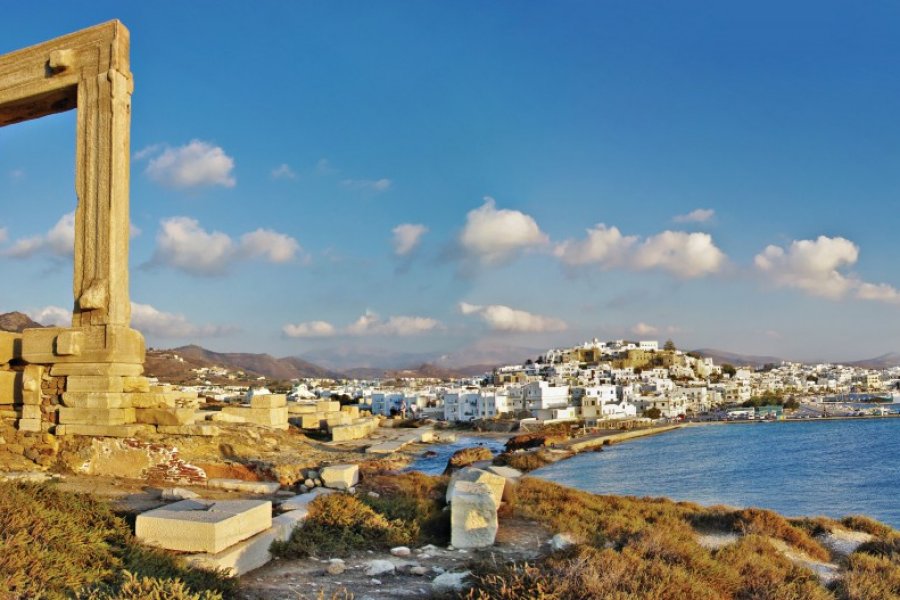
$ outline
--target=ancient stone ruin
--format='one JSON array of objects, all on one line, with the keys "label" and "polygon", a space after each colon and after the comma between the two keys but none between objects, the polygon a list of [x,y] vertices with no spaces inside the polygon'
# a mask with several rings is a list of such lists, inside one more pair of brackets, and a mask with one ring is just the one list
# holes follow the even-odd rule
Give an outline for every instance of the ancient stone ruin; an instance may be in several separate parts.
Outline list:
[{"label": "ancient stone ruin", "polygon": [[190,423],[197,401],[166,388],[152,388],[142,374],[146,348],[141,333],[130,327],[128,254],[129,246],[129,147],[131,100],[133,81],[129,66],[129,32],[119,21],[112,21],[0,57],[0,127],[69,110],[77,110],[75,184],[77,197],[74,256],[74,301],[71,327],[26,329],[22,334],[0,333],[0,404],[15,416],[19,430],[37,432],[54,430],[59,434],[127,436],[137,433],[142,424],[176,426]]}]

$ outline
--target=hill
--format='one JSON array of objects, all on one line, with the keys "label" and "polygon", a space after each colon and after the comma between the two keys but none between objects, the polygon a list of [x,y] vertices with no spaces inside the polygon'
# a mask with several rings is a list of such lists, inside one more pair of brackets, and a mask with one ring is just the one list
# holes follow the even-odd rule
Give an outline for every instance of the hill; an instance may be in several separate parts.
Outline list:
[{"label": "hill", "polygon": [[20,333],[27,328],[39,328],[44,326],[32,319],[23,313],[14,311],[6,313],[0,314],[0,331]]},{"label": "hill", "polygon": [[780,364],[784,359],[778,357],[762,355],[747,355],[720,350],[706,348],[693,351],[706,358],[712,358],[716,364],[720,364],[728,363],[737,366],[747,366],[760,367],[769,364]]},{"label": "hill", "polygon": [[874,358],[861,360],[845,363],[844,364],[857,367],[877,370],[900,366],[900,353],[890,352]]},{"label": "hill", "polygon": [[430,363],[424,363],[416,367],[401,369],[384,369],[365,367],[349,369],[344,372],[347,377],[362,379],[381,378],[385,379],[396,378],[419,378],[442,379],[453,379],[479,376],[494,369],[494,365],[476,365],[454,368],[438,366]]},{"label": "hill", "polygon": [[172,349],[173,353],[177,354],[186,361],[202,363],[206,366],[217,365],[232,369],[239,370],[273,379],[287,379],[313,377],[330,378],[342,378],[343,374],[319,366],[297,357],[276,358],[268,354],[238,353],[219,353],[194,345],[190,345]]}]

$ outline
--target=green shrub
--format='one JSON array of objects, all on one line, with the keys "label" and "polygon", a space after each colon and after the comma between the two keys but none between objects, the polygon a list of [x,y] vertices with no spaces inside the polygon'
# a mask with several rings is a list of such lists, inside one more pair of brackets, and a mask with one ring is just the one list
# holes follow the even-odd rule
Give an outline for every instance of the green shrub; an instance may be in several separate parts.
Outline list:
[{"label": "green shrub", "polygon": [[[450,513],[444,510],[448,478],[428,476],[417,471],[387,475],[382,474],[369,476],[360,487],[360,500],[390,520],[402,520],[418,531],[413,543],[424,544],[447,545],[450,539]],[[377,493],[377,497],[369,496],[369,491]]]}]

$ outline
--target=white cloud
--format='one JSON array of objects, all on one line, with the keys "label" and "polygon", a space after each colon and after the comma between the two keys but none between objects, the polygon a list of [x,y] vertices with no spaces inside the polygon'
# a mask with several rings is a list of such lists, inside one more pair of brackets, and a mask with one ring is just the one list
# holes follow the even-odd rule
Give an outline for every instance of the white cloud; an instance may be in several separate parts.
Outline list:
[{"label": "white cloud", "polygon": [[404,223],[397,226],[392,230],[393,236],[392,242],[396,256],[405,256],[409,254],[419,246],[422,236],[430,230],[427,227],[421,224]]},{"label": "white cloud", "polygon": [[273,263],[284,263],[293,260],[302,249],[297,241],[288,235],[265,229],[258,229],[241,236],[239,252],[249,258],[262,258]]},{"label": "white cloud", "polygon": [[69,327],[72,323],[72,314],[71,310],[56,306],[51,305],[42,308],[25,311],[28,316],[33,320],[45,326],[50,326]]},{"label": "white cloud", "polygon": [[208,325],[197,325],[192,323],[183,315],[161,311],[150,305],[131,302],[132,315],[131,326],[147,335],[166,338],[194,338],[219,336],[234,332],[236,328],[228,326]]},{"label": "white cloud", "polygon": [[661,269],[683,278],[695,278],[719,272],[725,265],[726,257],[716,245],[709,234],[674,231],[665,231],[641,240],[638,236],[625,236],[615,227],[609,227],[601,223],[588,230],[585,240],[568,240],[556,245],[554,249],[555,256],[568,266],[578,266],[595,265],[603,269],[620,268],[635,270]]},{"label": "white cloud", "polygon": [[559,319],[535,314],[503,305],[477,305],[461,302],[458,308],[463,315],[472,315],[480,317],[493,331],[508,332],[555,332],[567,329],[566,323]]},{"label": "white cloud", "polygon": [[8,239],[8,232],[7,228],[3,227],[0,227],[0,244],[5,243]]},{"label": "white cloud", "polygon": [[768,276],[775,285],[799,289],[811,295],[837,300],[850,295],[858,299],[895,304],[900,304],[900,291],[888,284],[865,282],[855,275],[841,272],[857,263],[860,251],[856,244],[842,237],[828,237],[823,235],[814,240],[795,240],[786,248],[770,245],[754,258],[756,269]]},{"label": "white cloud", "polygon": [[22,179],[26,176],[26,171],[21,168],[16,168],[9,171],[9,176],[13,181],[17,181]]},{"label": "white cloud", "polygon": [[467,215],[466,223],[459,237],[460,248],[470,257],[484,264],[498,264],[510,259],[519,251],[548,244],[548,237],[541,231],[534,218],[519,211],[507,209],[496,209],[494,198],[484,197],[485,202],[481,207],[471,210]]},{"label": "white cloud", "polygon": [[442,327],[440,322],[432,318],[413,316],[392,316],[385,320],[375,313],[367,310],[364,314],[359,317],[355,322],[347,326],[345,330],[348,335],[380,335],[403,336],[414,335],[436,330]]},{"label": "white cloud", "polygon": [[285,336],[293,338],[307,338],[330,337],[338,333],[333,325],[325,321],[311,321],[295,324],[286,324],[282,329]]},{"label": "white cloud", "polygon": [[703,223],[712,219],[715,215],[715,209],[706,209],[698,208],[688,213],[676,216],[672,219],[678,223]]},{"label": "white cloud", "polygon": [[[197,139],[177,148],[166,147],[158,155],[151,159],[145,170],[146,174],[155,182],[172,188],[191,188],[209,186],[235,187],[236,181],[232,173],[234,166],[234,160],[224,152],[222,148]],[[141,159],[157,153],[163,147],[158,146],[145,149],[135,154],[135,159]]]},{"label": "white cloud", "polygon": [[205,276],[222,275],[232,263],[253,259],[260,259],[277,264],[292,261],[302,250],[298,242],[292,237],[268,229],[259,229],[242,235],[237,243],[227,234],[217,231],[210,232],[202,228],[196,219],[181,216],[164,219],[156,236],[157,248],[149,265],[166,265],[194,275]]},{"label": "white cloud", "polygon": [[725,265],[726,257],[715,245],[710,235],[705,233],[691,233],[672,231],[665,231],[646,239],[636,250],[634,257],[634,265],[640,270],[657,268],[668,271],[679,277],[686,278],[700,277],[718,272]]},{"label": "white cloud", "polygon": [[813,295],[834,299],[842,297],[853,287],[853,282],[840,272],[839,268],[850,266],[856,263],[859,253],[858,247],[852,242],[844,238],[820,236],[815,240],[805,240],[793,241],[787,249],[773,245],[767,246],[754,260],[756,268],[769,276],[777,286],[797,288]]},{"label": "white cloud", "polygon": [[568,240],[556,245],[554,249],[554,254],[567,265],[578,266],[589,264],[596,264],[604,268],[609,268],[623,266],[627,261],[633,246],[638,240],[638,236],[623,236],[617,227],[609,227],[601,223],[592,228],[587,230],[587,237],[584,241]]},{"label": "white cloud", "polygon": [[74,255],[75,234],[74,230],[75,222],[75,211],[62,216],[52,228],[45,234],[20,239],[15,241],[12,246],[4,250],[1,254],[14,258],[28,258],[39,253],[48,253],[53,256],[62,257],[68,257]]},{"label": "white cloud", "polygon": [[271,171],[271,177],[274,179],[296,179],[297,175],[291,167],[287,163],[283,163]]},{"label": "white cloud", "polygon": [[383,192],[389,189],[392,184],[392,180],[385,178],[375,180],[363,179],[345,179],[340,182],[341,186],[348,189],[357,190],[366,190],[376,192]]},{"label": "white cloud", "polygon": [[650,335],[654,335],[659,333],[659,329],[656,327],[649,324],[642,322],[640,322],[633,326],[631,330],[634,334],[643,336]]},{"label": "white cloud", "polygon": [[328,159],[322,158],[317,162],[316,166],[316,170],[317,174],[322,175],[329,175],[337,173],[339,170],[332,166]]}]

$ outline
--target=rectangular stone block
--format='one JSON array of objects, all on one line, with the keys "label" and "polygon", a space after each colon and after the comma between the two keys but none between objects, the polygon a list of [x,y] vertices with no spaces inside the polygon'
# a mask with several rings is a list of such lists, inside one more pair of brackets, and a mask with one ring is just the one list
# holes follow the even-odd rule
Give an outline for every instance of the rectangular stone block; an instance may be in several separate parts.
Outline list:
[{"label": "rectangular stone block", "polygon": [[12,405],[21,401],[21,382],[22,374],[14,371],[0,371],[0,405]]},{"label": "rectangular stone block", "polygon": [[124,384],[123,377],[119,376],[84,376],[75,375],[67,377],[66,388],[66,392],[105,392],[120,393],[124,391]]},{"label": "rectangular stone block", "polygon": [[336,401],[321,400],[316,402],[317,412],[340,412],[340,403]]},{"label": "rectangular stone block", "polygon": [[79,408],[63,406],[59,408],[59,422],[66,425],[73,424],[96,425],[121,425],[130,424],[135,422],[135,409],[131,408]]},{"label": "rectangular stone block", "polygon": [[456,485],[451,506],[451,543],[454,547],[463,549],[488,547],[493,545],[496,537],[498,526],[497,509],[489,489],[484,484],[465,481],[460,481]]},{"label": "rectangular stone block", "polygon": [[307,403],[296,403],[292,402],[288,404],[289,414],[294,415],[314,414],[316,412],[316,405]]},{"label": "rectangular stone block", "polygon": [[31,432],[41,432],[41,421],[39,417],[35,419],[20,419],[18,423],[18,428],[20,431]]},{"label": "rectangular stone block", "polygon": [[167,408],[163,409],[155,408],[149,408],[145,409],[135,409],[135,418],[138,423],[157,425],[169,425],[169,426],[193,424],[196,418],[196,411],[191,408]]},{"label": "rectangular stone block", "polygon": [[174,408],[177,404],[177,397],[170,393],[159,393],[147,392],[145,393],[126,393],[132,406],[136,408]]},{"label": "rectangular stone block", "polygon": [[153,432],[152,426],[134,424],[126,425],[101,425],[79,424],[68,424],[66,425],[57,425],[55,429],[56,435],[78,435],[94,437],[112,437],[119,438],[134,437],[140,435],[145,435]]},{"label": "rectangular stone block", "polygon": [[356,485],[359,480],[359,467],[355,464],[348,464],[346,465],[335,465],[326,467],[321,470],[320,476],[324,486],[334,489],[344,490],[348,490]]},{"label": "rectangular stone block", "polygon": [[287,407],[267,409],[259,409],[243,406],[227,406],[222,409],[222,413],[234,415],[244,418],[246,422],[258,425],[286,429],[288,426],[288,411]]},{"label": "rectangular stone block", "polygon": [[150,385],[149,381],[146,377],[138,376],[127,376],[123,378],[123,391],[131,393],[149,392]]},{"label": "rectangular stone block", "polygon": [[349,414],[352,419],[356,419],[359,418],[359,407],[352,405],[346,405],[341,407],[341,412]]},{"label": "rectangular stone block", "polygon": [[91,363],[85,364],[74,363],[70,364],[54,364],[51,368],[50,375],[55,376],[137,376],[142,375],[143,369],[142,364],[120,363]]},{"label": "rectangular stone block", "polygon": [[41,409],[40,405],[23,405],[22,408],[22,420],[34,419],[39,421],[41,418]]},{"label": "rectangular stone block", "polygon": [[256,395],[251,397],[250,402],[251,408],[264,409],[278,408],[285,407],[287,403],[285,394],[269,394],[267,395]]},{"label": "rectangular stone block", "polygon": [[22,334],[0,331],[0,364],[8,363],[14,359],[21,358],[21,354]]},{"label": "rectangular stone block", "polygon": [[246,493],[261,494],[273,494],[279,490],[281,486],[278,482],[256,481],[248,481],[239,479],[217,478],[212,478],[207,481],[207,487],[217,489],[222,489],[230,491],[237,491]]},{"label": "rectangular stone block", "polygon": [[318,412],[313,414],[307,414],[301,415],[300,420],[300,427],[304,429],[318,429],[321,427],[323,419],[321,417]]},{"label": "rectangular stone block", "polygon": [[216,425],[199,424],[172,426],[161,425],[157,426],[157,432],[161,434],[172,435],[201,436],[206,437],[215,437],[220,435],[221,431]]},{"label": "rectangular stone block", "polygon": [[37,365],[26,365],[22,374],[22,388],[21,393],[22,399],[22,403],[28,405],[40,405],[42,401],[41,384],[44,371],[44,367]]},{"label": "rectangular stone block", "polygon": [[209,420],[214,422],[231,423],[247,423],[246,419],[240,416],[219,411],[215,412],[209,416]]},{"label": "rectangular stone block", "polygon": [[67,391],[62,396],[62,402],[65,407],[84,409],[115,409],[132,408],[132,403],[131,396],[123,393],[105,392],[73,392]]},{"label": "rectangular stone block", "polygon": [[221,501],[199,500],[186,500],[143,513],[136,518],[136,537],[144,543],[166,549],[187,552],[201,552],[216,554],[271,527],[272,523],[272,502],[260,500],[233,500]]}]

